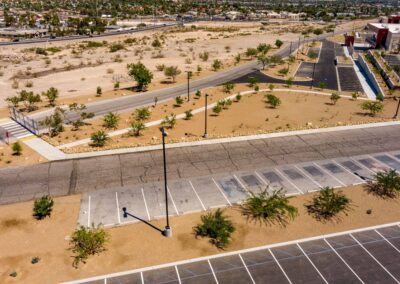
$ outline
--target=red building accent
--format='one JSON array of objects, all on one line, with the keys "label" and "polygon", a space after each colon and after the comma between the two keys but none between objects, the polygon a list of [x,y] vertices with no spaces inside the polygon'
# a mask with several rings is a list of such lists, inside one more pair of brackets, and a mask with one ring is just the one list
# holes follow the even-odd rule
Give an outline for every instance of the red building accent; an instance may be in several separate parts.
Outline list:
[{"label": "red building accent", "polygon": [[391,15],[390,17],[389,15],[388,22],[388,23],[392,23],[396,24],[400,23],[400,15]]}]

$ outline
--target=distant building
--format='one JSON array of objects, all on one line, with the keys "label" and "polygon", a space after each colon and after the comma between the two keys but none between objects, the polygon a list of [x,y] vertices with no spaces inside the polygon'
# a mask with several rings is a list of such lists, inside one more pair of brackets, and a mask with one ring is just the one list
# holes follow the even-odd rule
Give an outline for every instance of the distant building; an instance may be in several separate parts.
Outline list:
[{"label": "distant building", "polygon": [[366,28],[374,34],[366,40],[375,48],[380,48],[382,47],[390,51],[394,50],[398,50],[400,46],[400,24],[396,23],[397,24],[389,23],[369,23]]},{"label": "distant building", "polygon": [[40,37],[47,36],[48,34],[48,29],[34,29],[16,28],[11,27],[7,28],[4,28],[0,29],[0,37],[17,38],[23,38],[21,37],[27,38]]}]

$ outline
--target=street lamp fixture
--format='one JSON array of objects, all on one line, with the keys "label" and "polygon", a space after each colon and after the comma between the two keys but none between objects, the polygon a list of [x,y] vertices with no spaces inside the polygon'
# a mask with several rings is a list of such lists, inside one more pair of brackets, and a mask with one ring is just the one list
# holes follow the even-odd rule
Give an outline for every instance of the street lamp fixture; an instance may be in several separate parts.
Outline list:
[{"label": "street lamp fixture", "polygon": [[166,161],[165,141],[165,137],[168,135],[164,127],[161,127],[160,130],[162,134],[163,155],[164,173],[164,184],[165,196],[166,216],[166,225],[163,232],[163,235],[167,237],[172,237],[172,230],[169,224],[169,220],[168,201],[168,193],[167,180]]}]

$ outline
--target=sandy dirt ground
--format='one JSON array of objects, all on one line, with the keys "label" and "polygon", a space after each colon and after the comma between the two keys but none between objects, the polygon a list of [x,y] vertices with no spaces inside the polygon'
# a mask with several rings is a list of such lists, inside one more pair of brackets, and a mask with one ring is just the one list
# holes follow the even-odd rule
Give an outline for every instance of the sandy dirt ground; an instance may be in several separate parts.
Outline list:
[{"label": "sandy dirt ground", "polygon": [[[363,101],[341,98],[336,105],[331,105],[330,97],[323,95],[298,93],[294,92],[274,92],[281,100],[282,104],[275,109],[270,108],[265,102],[265,96],[268,92],[242,96],[240,102],[235,102],[227,109],[216,115],[209,109],[208,116],[208,130],[209,138],[216,138],[295,130],[311,128],[320,128],[344,125],[368,123],[391,120],[397,105],[394,100],[384,100],[384,111],[374,117],[367,115],[360,107]],[[77,152],[102,150],[106,149],[147,145],[160,143],[160,138],[158,127],[151,127],[144,130],[139,137],[125,135],[113,137],[105,147],[99,148],[88,146],[80,146],[64,149],[64,151],[73,153]],[[167,130],[169,134],[167,143],[201,140],[204,133],[204,112],[197,114],[190,120],[178,120],[175,128]],[[260,89],[267,89],[267,85],[260,83]],[[174,109],[174,114],[183,113],[178,109]],[[203,97],[198,102],[203,106]],[[66,135],[70,138],[71,133],[62,133]],[[92,131],[97,128],[92,126]],[[240,91],[239,87],[234,91]],[[84,133],[90,134],[88,130]],[[182,110],[187,107],[183,106]]]},{"label": "sandy dirt ground", "polygon": [[22,154],[19,156],[13,155],[12,145],[8,145],[0,142],[0,168],[7,167],[21,166],[25,166],[35,164],[46,162],[47,160],[29,147],[21,142],[20,143],[22,147]]},{"label": "sandy dirt ground", "polygon": [[[68,249],[69,245],[68,238],[75,228],[80,201],[80,196],[70,196],[55,199],[55,207],[51,218],[41,221],[37,221],[32,218],[32,202],[0,206],[0,252],[0,283],[54,283],[122,271],[181,260],[216,254],[224,252],[215,248],[205,239],[195,239],[192,228],[199,223],[201,213],[190,214],[171,218],[171,225],[173,229],[173,237],[169,239],[162,237],[160,233],[144,224],[134,224],[107,229],[111,236],[111,241],[107,246],[107,251],[97,256],[91,257],[86,264],[82,265],[77,269],[72,267],[72,253]],[[290,203],[298,208],[299,216],[285,228],[277,226],[268,226],[252,223],[248,223],[237,208],[225,209],[226,214],[232,219],[237,230],[233,235],[232,243],[225,251],[232,251],[303,238],[369,226],[399,221],[400,199],[390,200],[385,200],[366,193],[361,185],[344,189],[344,193],[353,201],[353,209],[349,212],[349,216],[340,215],[342,220],[322,223],[307,214],[303,205],[311,199],[311,194],[292,198]],[[34,265],[30,263],[31,257],[41,257],[40,262]],[[164,220],[151,222],[158,227],[164,227]],[[13,270],[18,273],[16,279],[8,276]],[[366,214],[367,209],[372,209],[372,214]]]},{"label": "sandy dirt ground", "polygon": [[[145,32],[132,35],[117,36],[104,38],[107,42],[107,46],[94,48],[81,48],[87,44],[81,40],[76,41],[26,45],[22,46],[3,47],[0,52],[0,107],[6,106],[4,99],[24,89],[41,92],[52,86],[60,90],[61,97],[74,98],[78,101],[81,96],[86,96],[85,101],[96,100],[95,95],[97,85],[102,87],[103,91],[112,90],[115,82],[120,81],[121,87],[132,86],[132,81],[127,75],[126,64],[142,61],[154,74],[154,81],[148,88],[153,89],[166,86],[160,82],[166,79],[163,72],[157,71],[156,65],[178,66],[182,73],[177,78],[178,83],[185,80],[185,71],[196,71],[199,65],[202,69],[201,76],[210,75],[212,60],[217,59],[222,61],[225,68],[233,65],[235,55],[243,52],[250,47],[255,47],[260,43],[274,44],[277,38],[286,41],[293,41],[298,39],[299,33],[310,26],[317,27],[323,27],[328,24],[306,23],[292,23],[282,22],[273,25],[263,26],[259,23],[236,23],[200,22],[195,24],[198,28],[192,31],[189,25],[182,30],[177,29]],[[57,52],[48,51],[47,55],[35,54],[34,47],[51,48],[60,48]],[[110,45],[119,42],[124,44],[124,49],[116,52],[110,52]],[[153,48],[152,43],[155,38],[160,38],[163,44],[161,48]],[[199,52],[209,52],[209,59],[205,62],[199,58]],[[337,30],[347,28],[355,23],[344,23],[337,26]],[[135,39],[137,43],[122,43],[129,38]],[[45,74],[34,76],[37,72],[47,72]],[[361,26],[365,23],[361,21],[354,25]],[[102,38],[95,41],[102,42]]]}]

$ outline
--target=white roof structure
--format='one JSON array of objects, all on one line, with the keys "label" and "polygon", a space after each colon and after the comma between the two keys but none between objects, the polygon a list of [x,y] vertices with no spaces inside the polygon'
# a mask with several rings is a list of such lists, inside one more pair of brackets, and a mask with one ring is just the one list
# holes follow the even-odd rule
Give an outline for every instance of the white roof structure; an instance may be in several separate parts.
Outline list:
[{"label": "white roof structure", "polygon": [[378,29],[389,29],[389,32],[394,33],[400,33],[400,24],[396,24],[380,23],[370,23],[368,24]]}]

